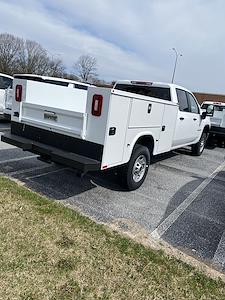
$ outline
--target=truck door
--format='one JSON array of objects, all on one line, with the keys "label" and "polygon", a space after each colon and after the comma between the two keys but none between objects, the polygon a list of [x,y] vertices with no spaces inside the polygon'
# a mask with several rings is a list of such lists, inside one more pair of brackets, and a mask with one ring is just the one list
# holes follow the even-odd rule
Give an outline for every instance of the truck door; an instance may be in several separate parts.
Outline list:
[{"label": "truck door", "polygon": [[195,140],[196,136],[196,129],[195,124],[193,119],[194,117],[192,112],[191,114],[190,107],[188,97],[186,91],[180,89],[176,89],[179,107],[174,135],[172,146],[173,147],[181,146],[186,144],[191,143]]},{"label": "truck door", "polygon": [[198,107],[197,100],[189,93],[187,92],[186,91],[189,102],[190,112],[192,115],[192,122],[193,132],[194,140],[198,138],[201,133],[201,124],[202,118],[201,120],[199,105]]}]

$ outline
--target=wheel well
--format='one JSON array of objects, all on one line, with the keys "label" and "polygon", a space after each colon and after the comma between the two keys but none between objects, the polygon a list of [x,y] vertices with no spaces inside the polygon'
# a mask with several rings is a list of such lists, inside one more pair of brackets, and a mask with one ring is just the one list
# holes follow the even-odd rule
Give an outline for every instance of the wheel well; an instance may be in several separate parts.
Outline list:
[{"label": "wheel well", "polygon": [[153,153],[154,147],[154,140],[152,136],[143,136],[141,137],[136,141],[136,145],[139,144],[145,146],[149,149],[151,155]]}]

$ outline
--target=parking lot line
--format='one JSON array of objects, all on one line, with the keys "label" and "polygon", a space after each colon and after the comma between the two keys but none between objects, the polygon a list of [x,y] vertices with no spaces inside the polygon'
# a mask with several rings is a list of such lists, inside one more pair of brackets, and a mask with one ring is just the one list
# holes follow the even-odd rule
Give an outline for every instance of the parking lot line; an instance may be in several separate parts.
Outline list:
[{"label": "parking lot line", "polygon": [[38,155],[34,155],[30,156],[24,157],[12,159],[1,161],[0,160],[0,164],[2,164],[14,162],[21,161],[29,159],[36,158],[37,156]]},{"label": "parking lot line", "polygon": [[216,251],[213,258],[213,265],[221,268],[222,270],[225,266],[225,230],[224,232],[219,243]]},{"label": "parking lot line", "polygon": [[40,177],[55,173],[60,171],[70,169],[67,167],[63,167],[65,168],[61,168],[56,170],[51,171],[36,175],[32,176],[29,176],[25,178],[28,180],[30,180],[31,179]]},{"label": "parking lot line", "polygon": [[213,181],[213,180],[218,174],[220,172],[225,168],[225,162],[223,162],[216,170],[199,185],[182,203],[158,226],[155,229],[151,234],[152,237],[156,239],[160,239],[163,234],[170,228],[179,217],[199,195],[206,187],[209,183]]}]

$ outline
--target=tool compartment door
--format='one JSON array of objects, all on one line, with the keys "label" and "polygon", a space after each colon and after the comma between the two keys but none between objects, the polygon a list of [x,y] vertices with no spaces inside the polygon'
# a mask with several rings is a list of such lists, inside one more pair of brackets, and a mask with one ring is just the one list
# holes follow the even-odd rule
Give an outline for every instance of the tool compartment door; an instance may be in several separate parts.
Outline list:
[{"label": "tool compartment door", "polygon": [[146,100],[136,98],[132,98],[132,106],[129,124],[129,128],[160,128],[162,121],[164,105],[158,102],[157,102]]},{"label": "tool compartment door", "polygon": [[126,135],[129,119],[131,100],[131,98],[121,96],[112,94],[111,97],[109,111],[108,122],[106,131],[105,142],[103,157],[102,164],[102,168],[111,166],[116,165],[122,162],[126,138]]}]

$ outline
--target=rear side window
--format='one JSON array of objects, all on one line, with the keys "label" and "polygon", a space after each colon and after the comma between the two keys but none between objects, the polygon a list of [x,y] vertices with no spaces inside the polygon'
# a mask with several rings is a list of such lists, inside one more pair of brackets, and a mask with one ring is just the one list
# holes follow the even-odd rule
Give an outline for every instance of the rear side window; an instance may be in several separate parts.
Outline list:
[{"label": "rear side window", "polygon": [[2,76],[0,76],[0,89],[7,89],[8,87],[12,88],[12,84],[13,80],[10,78]]},{"label": "rear side window", "polygon": [[193,113],[199,114],[199,108],[194,97],[189,93],[187,93],[189,101],[190,107],[190,111]]},{"label": "rear side window", "polygon": [[180,111],[189,112],[189,108],[187,96],[186,92],[180,89],[176,89],[179,106],[179,109]]},{"label": "rear side window", "polygon": [[128,92],[142,95],[150,97],[157,98],[164,100],[171,101],[170,90],[170,88],[159,87],[149,86],[145,86],[139,85],[141,86],[136,85],[126,84],[117,84],[115,87],[115,89],[124,91]]}]

